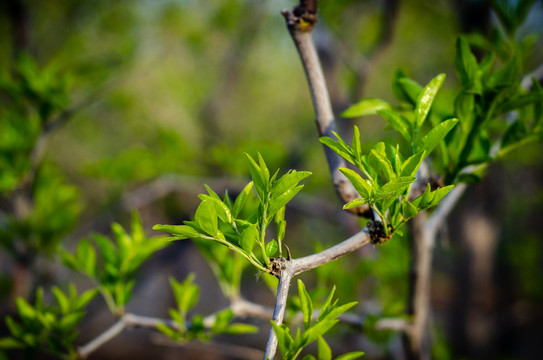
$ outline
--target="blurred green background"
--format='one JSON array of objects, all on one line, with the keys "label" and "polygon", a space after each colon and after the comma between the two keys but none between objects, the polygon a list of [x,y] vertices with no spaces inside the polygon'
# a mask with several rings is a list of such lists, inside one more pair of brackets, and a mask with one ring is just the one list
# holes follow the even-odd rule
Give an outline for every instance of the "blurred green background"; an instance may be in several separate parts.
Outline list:
[{"label": "blurred green background", "polygon": [[[149,235],[155,223],[178,223],[191,217],[205,182],[218,192],[238,193],[249,176],[242,153],[261,153],[271,168],[309,170],[313,175],[287,212],[287,243],[296,257],[340,241],[360,229],[359,220],[343,213],[334,193],[321,145],[318,141],[310,98],[300,62],[279,11],[294,6],[293,1],[249,0],[170,1],[34,0],[5,0],[0,6],[0,72],[2,87],[0,117],[0,150],[4,153],[0,186],[0,224],[19,211],[13,200],[27,169],[35,169],[32,206],[14,226],[2,227],[0,257],[0,309],[2,316],[13,312],[13,295],[30,297],[35,286],[77,281],[82,288],[91,286],[55,261],[55,250],[58,244],[72,250],[75,241],[94,232],[108,233],[111,221],[128,224],[131,210],[138,210]],[[511,153],[505,161],[492,166],[482,184],[472,185],[443,230],[435,259],[432,287],[434,358],[536,359],[543,350],[541,343],[543,315],[543,250],[541,221],[543,214],[543,147],[537,143]],[[491,39],[496,20],[485,1],[391,1],[321,0],[319,22],[315,34],[336,113],[366,96],[393,100],[390,88],[393,72],[399,68],[423,85],[441,71],[448,77],[439,97],[446,103],[456,87],[453,61],[456,36],[476,31]],[[408,249],[405,239],[360,252],[304,277],[309,289],[336,283],[341,302],[359,300],[357,312],[368,315],[368,319],[403,313],[407,294]],[[207,265],[191,243],[173,243],[145,264],[128,310],[145,315],[164,316],[173,302],[166,282],[169,273],[182,280],[190,271],[195,272],[203,294],[198,311],[207,315],[226,304]],[[182,348],[165,347],[148,331],[127,331],[91,357],[95,359],[204,358],[255,358],[231,344],[263,349],[269,325],[256,321],[262,328],[258,335],[219,339],[219,345],[190,344]],[[398,335],[367,332],[343,327],[335,332],[334,351],[364,350],[371,359],[398,358],[402,346]],[[536,1],[521,31],[534,51],[524,64],[527,73],[543,63],[543,4]],[[340,132],[348,135],[354,123],[361,128],[363,145],[369,149],[380,139],[398,139],[381,118],[367,117],[355,120],[337,119]],[[99,299],[94,300],[81,330],[82,344],[101,332],[114,321]],[[250,271],[244,276],[243,296],[272,306],[272,293]],[[43,125],[52,125],[37,156],[34,144]],[[15,235],[28,239],[22,249],[10,245]],[[29,272],[22,281],[19,269]],[[28,158],[40,160],[35,167]]]}]

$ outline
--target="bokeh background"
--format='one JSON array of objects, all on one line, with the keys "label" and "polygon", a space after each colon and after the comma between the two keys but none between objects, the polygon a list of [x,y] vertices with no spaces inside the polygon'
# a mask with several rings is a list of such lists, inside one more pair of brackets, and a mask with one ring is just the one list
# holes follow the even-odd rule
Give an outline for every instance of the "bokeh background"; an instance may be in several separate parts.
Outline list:
[{"label": "bokeh background", "polygon": [[[294,1],[272,0],[145,1],[141,0],[7,0],[0,5],[0,68],[4,86],[16,66],[31,74],[41,74],[40,82],[27,84],[27,93],[50,94],[56,107],[39,110],[62,119],[44,143],[39,172],[54,174],[45,191],[58,194],[57,202],[46,201],[32,216],[34,227],[46,230],[52,249],[42,243],[30,259],[19,259],[5,245],[0,251],[0,317],[13,313],[13,296],[32,297],[33,288],[75,281],[82,290],[91,286],[84,278],[65,269],[54,254],[56,243],[72,251],[76,241],[94,232],[109,234],[111,221],[129,224],[131,210],[139,211],[148,235],[159,235],[150,229],[157,223],[179,223],[190,218],[206,183],[218,192],[238,193],[249,177],[242,153],[261,153],[271,168],[309,170],[313,175],[287,211],[287,243],[297,257],[340,241],[360,229],[360,220],[343,213],[334,193],[321,145],[318,141],[312,107],[301,64],[279,11],[294,6]],[[510,153],[506,159],[491,166],[482,183],[471,186],[442,230],[435,257],[432,281],[432,317],[433,357],[441,359],[537,359],[543,351],[543,265],[543,145],[532,144]],[[491,39],[497,20],[484,1],[321,0],[319,24],[314,32],[336,113],[366,96],[393,101],[390,85],[393,72],[399,68],[423,85],[440,72],[448,74],[440,96],[446,103],[457,87],[453,63],[456,36],[479,32],[483,37],[471,37],[484,54],[483,36]],[[407,299],[408,246],[406,240],[366,249],[303,278],[309,287],[337,285],[341,302],[359,300],[356,312],[370,316],[401,315]],[[159,252],[141,268],[129,312],[165,318],[173,302],[167,276],[183,279],[191,272],[196,272],[202,298],[195,311],[206,315],[227,305],[205,260],[190,242],[178,242]],[[236,337],[221,337],[209,344],[194,342],[178,348],[164,343],[156,333],[143,330],[128,330],[92,355],[90,359],[256,359],[265,345],[269,322],[252,320],[262,327],[259,334]],[[401,358],[400,336],[340,326],[329,338],[335,353],[363,349],[371,359]],[[537,1],[532,8],[518,36],[528,36],[533,52],[524,65],[527,73],[543,62],[543,2]],[[339,131],[347,136],[354,123],[361,128],[363,145],[368,149],[381,139],[398,139],[378,116],[358,119],[338,119]],[[80,344],[89,341],[115,321],[101,300],[95,298],[81,327]],[[241,292],[246,298],[271,306],[274,296],[253,270],[247,270]],[[0,198],[2,216],[12,211],[5,192]],[[2,106],[7,110],[17,101],[2,94]],[[10,133],[0,134],[3,144],[10,143]],[[0,335],[7,334],[2,321]]]}]

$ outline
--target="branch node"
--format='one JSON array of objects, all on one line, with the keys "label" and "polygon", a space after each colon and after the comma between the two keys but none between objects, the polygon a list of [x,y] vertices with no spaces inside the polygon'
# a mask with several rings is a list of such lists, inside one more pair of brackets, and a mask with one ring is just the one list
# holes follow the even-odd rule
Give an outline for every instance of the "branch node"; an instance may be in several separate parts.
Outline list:
[{"label": "branch node", "polygon": [[278,257],[276,258],[270,258],[270,274],[271,274],[279,278],[283,270],[284,272],[287,268],[287,259],[284,257]]},{"label": "branch node", "polygon": [[289,11],[285,9],[281,11],[281,13],[285,19],[288,27],[290,31],[311,32],[317,21],[317,0],[301,0],[299,5],[293,8],[293,10]]},{"label": "branch node", "polygon": [[370,243],[374,245],[384,243],[391,239],[392,235],[393,234],[386,235],[384,231],[384,228],[382,222],[378,221],[373,221],[369,223],[368,222],[367,228],[369,233],[370,239]]}]

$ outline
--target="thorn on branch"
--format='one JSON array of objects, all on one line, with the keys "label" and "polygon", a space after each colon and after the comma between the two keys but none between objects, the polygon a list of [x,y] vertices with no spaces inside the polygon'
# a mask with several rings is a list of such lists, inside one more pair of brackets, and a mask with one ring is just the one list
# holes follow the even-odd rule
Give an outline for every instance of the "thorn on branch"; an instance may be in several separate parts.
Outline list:
[{"label": "thorn on branch", "polygon": [[374,245],[384,243],[391,239],[392,235],[393,234],[386,235],[384,231],[384,228],[382,222],[378,221],[373,221],[369,223],[366,226],[369,232],[370,239],[370,243]]},{"label": "thorn on branch", "polygon": [[305,32],[310,32],[313,28],[317,21],[317,0],[300,0],[300,3],[290,11],[286,10],[286,9],[281,12],[285,19],[287,23],[288,28],[292,31],[292,30]]}]

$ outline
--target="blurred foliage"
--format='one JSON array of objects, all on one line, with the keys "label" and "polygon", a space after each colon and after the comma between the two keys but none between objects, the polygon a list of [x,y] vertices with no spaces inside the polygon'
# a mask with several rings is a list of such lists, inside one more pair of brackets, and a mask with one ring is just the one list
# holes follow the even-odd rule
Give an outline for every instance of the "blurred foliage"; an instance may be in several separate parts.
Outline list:
[{"label": "blurred foliage", "polygon": [[258,328],[252,325],[240,323],[230,323],[234,316],[232,309],[223,310],[215,314],[211,325],[207,325],[204,318],[200,315],[196,315],[192,316],[191,321],[187,322],[187,314],[197,303],[199,296],[199,287],[193,281],[195,276],[191,273],[182,283],[177,282],[174,278],[170,278],[170,284],[173,291],[177,307],[176,309],[170,309],[169,314],[173,321],[173,325],[169,326],[164,323],[160,323],[157,327],[158,330],[173,340],[179,342],[185,342],[194,339],[209,341],[213,336],[225,333],[226,334],[235,335],[259,332]]},{"label": "blurred foliage", "polygon": [[[132,297],[132,292],[135,282],[135,273],[144,261],[160,249],[168,245],[164,238],[147,238],[144,233],[140,218],[136,212],[132,214],[131,234],[127,233],[122,226],[117,223],[112,224],[112,229],[115,239],[115,243],[105,236],[98,234],[93,234],[93,241],[96,246],[96,249],[87,238],[80,240],[74,255],[65,250],[60,251],[63,264],[73,270],[78,271],[87,276],[97,286],[111,312],[117,316],[123,315],[125,306]],[[97,261],[97,253],[101,258],[101,265]]]},{"label": "blurred foliage", "polygon": [[76,328],[86,314],[85,307],[99,292],[94,288],[79,295],[74,284],[70,284],[69,290],[67,294],[57,287],[51,288],[56,304],[47,306],[44,301],[44,292],[42,288],[37,289],[34,305],[19,297],[16,301],[16,307],[20,320],[18,321],[9,316],[4,319],[12,336],[0,338],[0,349],[24,349],[25,356],[29,357],[38,352],[47,352],[60,358],[77,359],[77,352],[74,344],[79,334]]},{"label": "blurred foliage", "polygon": [[[309,96],[302,71],[278,10],[294,5],[291,1],[213,0],[205,2],[189,1],[104,1],[52,0],[48,1],[24,1],[27,20],[18,22],[5,4],[0,4],[0,244],[7,255],[24,262],[38,255],[55,255],[60,242],[76,227],[81,213],[87,223],[107,213],[129,190],[171,173],[207,178],[248,177],[242,153],[261,153],[271,169],[307,169],[314,174],[306,183],[307,194],[337,205],[321,146],[317,142]],[[453,114],[457,89],[470,85],[454,81],[454,54],[459,22],[457,4],[449,1],[402,1],[397,16],[392,20],[384,1],[321,1],[318,41],[328,38],[339,64],[336,75],[339,90],[353,103],[358,85],[357,66],[375,53],[385,23],[393,24],[393,41],[372,64],[363,85],[364,95],[393,102],[390,77],[398,69],[394,81],[402,74],[423,84],[442,71],[448,74],[429,119]],[[340,298],[380,304],[367,320],[401,314],[407,295],[406,275],[409,257],[406,242],[396,238],[367,255],[329,264],[317,270],[311,299],[322,299],[334,283]],[[491,70],[494,74],[512,60],[526,72],[541,64],[543,49],[540,36],[541,5],[535,4],[536,11],[528,11],[533,1],[495,1],[490,2],[503,26],[492,20],[489,32],[464,34],[465,44],[475,56],[477,68],[490,64],[479,55],[491,51],[496,54]],[[541,299],[539,274],[541,261],[540,231],[535,220],[520,228],[511,222],[523,221],[541,209],[541,197],[530,193],[524,198],[511,197],[503,223],[512,237],[523,239],[513,245],[506,239],[504,262],[509,264],[516,288],[515,299]],[[315,240],[327,246],[348,235],[335,218],[300,216],[299,210],[285,209],[289,227],[285,240],[296,255],[313,250]],[[130,284],[137,272],[118,274],[112,269],[123,262],[120,256],[110,258],[109,268],[98,257],[93,278],[103,286],[103,293],[119,293],[114,307],[123,306],[131,293]],[[519,108],[519,122],[507,123],[507,117],[487,130],[492,134],[508,132],[501,145],[514,145],[541,125],[537,101]],[[231,268],[242,269],[241,255],[226,256],[225,247],[202,247],[203,254],[222,259],[213,270],[226,296],[239,294],[241,272],[228,275]],[[375,116],[355,119],[362,131],[361,148],[368,153],[379,139],[390,139],[404,146],[403,138],[385,127],[386,121]],[[502,154],[507,168],[522,172],[518,165],[540,166],[540,147],[532,146]],[[118,226],[113,240],[95,234],[105,246],[117,248],[119,239],[130,239],[135,254],[142,245]],[[489,86],[483,98],[503,105],[495,95],[504,89],[514,101],[524,94],[510,84],[499,89]],[[90,240],[82,240],[78,268],[87,263],[96,249]],[[186,215],[194,212],[196,204],[168,195]],[[159,200],[143,213],[166,218],[167,214]],[[13,291],[11,280],[1,281],[2,294]],[[27,40],[17,42],[15,29],[24,27]],[[440,340],[434,350],[436,354],[447,354],[446,344]],[[179,184],[179,192],[197,193],[186,184]],[[11,270],[2,253],[2,269],[11,277]],[[373,334],[375,340],[389,340],[388,334]],[[351,127],[350,120],[342,120],[338,128]],[[178,217],[159,220],[181,223]],[[123,217],[115,211],[110,221]],[[242,189],[232,189],[231,195],[239,195]]]}]

